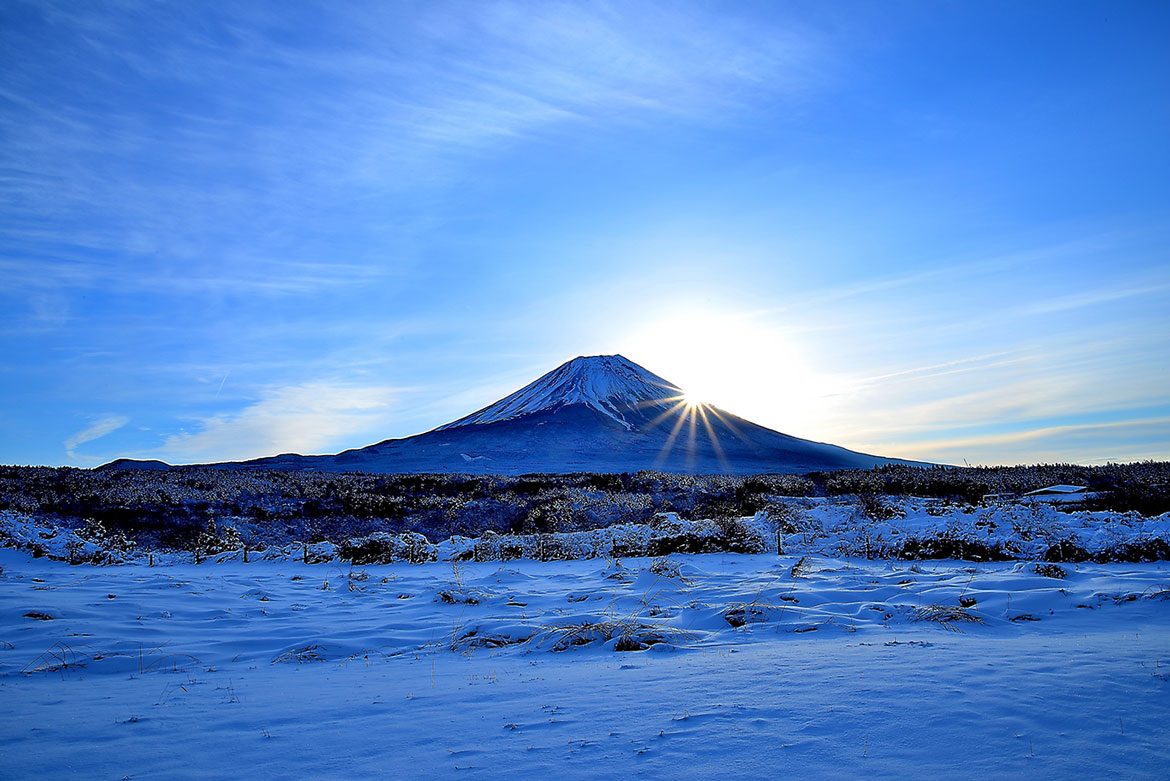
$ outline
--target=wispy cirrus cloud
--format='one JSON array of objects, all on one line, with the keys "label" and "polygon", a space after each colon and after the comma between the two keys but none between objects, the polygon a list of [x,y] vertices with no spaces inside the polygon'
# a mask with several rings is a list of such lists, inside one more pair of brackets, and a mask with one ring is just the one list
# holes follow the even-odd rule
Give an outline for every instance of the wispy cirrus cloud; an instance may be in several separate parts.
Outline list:
[{"label": "wispy cirrus cloud", "polygon": [[956,464],[964,463],[983,464],[1064,462],[1089,463],[1120,462],[1163,458],[1163,444],[1170,436],[1170,417],[1140,417],[1126,420],[1058,425],[1041,425],[1017,431],[931,439],[897,446],[906,457]]},{"label": "wispy cirrus cloud", "polygon": [[[664,114],[706,119],[749,106],[763,94],[800,94],[827,58],[825,44],[806,31],[766,29],[692,8],[618,4],[532,4],[307,6],[292,12],[283,4],[254,4],[209,12],[131,2],[114,6],[28,5],[35,34],[11,39],[0,121],[6,141],[0,157],[6,171],[0,190],[7,217],[0,222],[5,281],[38,277],[64,286],[117,284],[127,277],[160,286],[242,286],[277,294],[303,295],[320,275],[290,269],[267,275],[262,268],[273,257],[336,267],[332,280],[362,281],[344,267],[386,268],[402,262],[403,239],[435,225],[431,201],[467,175],[465,161],[566,126],[626,125]],[[314,41],[299,38],[304,23],[313,23]],[[23,45],[46,49],[24,57]]]},{"label": "wispy cirrus cloud", "polygon": [[1102,305],[1137,297],[1156,296],[1170,291],[1170,283],[1165,281],[1101,290],[1085,291],[1031,303],[1022,309],[1023,313],[1038,315],[1050,314]]},{"label": "wispy cirrus cloud", "polygon": [[384,270],[374,266],[339,262],[277,261],[254,258],[247,263],[215,274],[176,273],[164,276],[147,272],[131,264],[101,263],[66,257],[39,258],[17,257],[0,257],[0,278],[8,282],[8,291],[108,287],[124,291],[167,292],[179,294],[193,294],[230,292],[236,295],[282,295],[318,293],[327,288],[370,283],[391,276]]},{"label": "wispy cirrus cloud", "polygon": [[108,415],[95,420],[91,425],[67,438],[63,444],[67,456],[71,459],[82,458],[77,453],[77,449],[83,444],[97,440],[125,426],[129,421],[129,417],[117,415]]},{"label": "wispy cirrus cloud", "polygon": [[312,382],[298,385],[265,389],[259,399],[234,413],[214,415],[193,421],[192,430],[169,435],[159,448],[137,454],[176,463],[186,463],[225,460],[242,460],[290,452],[309,454],[331,447],[337,450],[350,445],[345,438],[358,434],[372,442],[380,438],[379,429],[386,423],[395,389],[382,386],[363,386],[346,383]]}]

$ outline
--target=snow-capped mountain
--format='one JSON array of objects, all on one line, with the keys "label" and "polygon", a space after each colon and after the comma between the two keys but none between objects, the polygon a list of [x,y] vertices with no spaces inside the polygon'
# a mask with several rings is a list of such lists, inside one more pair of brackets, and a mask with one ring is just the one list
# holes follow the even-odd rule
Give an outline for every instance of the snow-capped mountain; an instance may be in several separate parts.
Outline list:
[{"label": "snow-capped mountain", "polygon": [[479,411],[435,429],[441,431],[463,426],[493,423],[580,403],[616,421],[628,430],[633,430],[638,422],[644,421],[648,412],[655,411],[655,416],[675,406],[684,396],[682,390],[620,355],[579,357],[567,362],[516,392]]},{"label": "snow-capped mountain", "polygon": [[243,466],[394,473],[443,472],[520,474],[542,472],[632,472],[646,469],[685,473],[774,473],[870,467],[888,463],[912,463],[854,452],[837,446],[800,439],[759,426],[709,405],[688,403],[680,388],[619,355],[576,357],[510,395],[470,415],[415,436],[390,440],[335,455],[307,456],[289,454],[245,462]]}]

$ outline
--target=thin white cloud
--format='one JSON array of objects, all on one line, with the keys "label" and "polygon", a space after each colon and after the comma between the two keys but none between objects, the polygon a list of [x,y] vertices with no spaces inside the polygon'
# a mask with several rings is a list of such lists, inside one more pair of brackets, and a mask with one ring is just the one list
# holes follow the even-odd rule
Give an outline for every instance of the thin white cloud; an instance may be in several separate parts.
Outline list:
[{"label": "thin white cloud", "polygon": [[259,400],[234,414],[218,415],[199,420],[191,432],[184,431],[167,437],[162,446],[148,455],[173,463],[185,463],[230,460],[243,460],[291,452],[306,454],[353,446],[346,438],[357,435],[362,444],[370,444],[382,438],[379,432],[386,422],[394,389],[382,386],[360,386],[341,383],[313,382],[299,385],[268,389]]},{"label": "thin white cloud", "polygon": [[900,456],[949,463],[989,464],[1058,462],[1097,463],[1108,461],[1130,461],[1165,457],[1161,443],[1170,438],[1170,416],[1116,421],[1046,426],[1016,431],[932,440],[908,444],[887,444],[888,448],[897,448]]},{"label": "thin white cloud", "polygon": [[1029,305],[1021,311],[1025,314],[1049,314],[1104,304],[1135,297],[1163,293],[1170,289],[1170,283],[1157,283],[1146,285],[1086,292],[1045,300]]},{"label": "thin white cloud", "polygon": [[[276,32],[298,22],[283,6],[237,6],[217,12],[227,35],[209,36],[198,9],[179,10],[132,3],[119,9],[53,6],[40,9],[57,31],[49,51],[29,53],[0,88],[11,110],[0,112],[0,131],[7,137],[0,159],[7,172],[0,197],[7,206],[9,235],[17,244],[0,276],[8,285],[174,287],[180,289],[253,290],[275,295],[306,295],[319,284],[362,283],[363,277],[325,257],[320,267],[270,269],[264,262],[331,246],[289,246],[286,238],[345,214],[349,228],[370,232],[369,257],[348,259],[353,265],[383,268],[405,261],[384,251],[415,231],[433,228],[434,210],[426,204],[448,185],[467,181],[466,161],[567,125],[620,126],[667,115],[714,123],[758,105],[762,96],[797,95],[820,76],[829,54],[822,40],[805,29],[752,25],[731,15],[669,5],[503,3],[402,8],[388,5],[331,9],[315,46],[285,44]],[[208,96],[198,108],[165,98],[171,92]],[[139,82],[165,97],[147,102],[135,91]],[[94,88],[78,91],[80,72]]]},{"label": "thin white cloud", "polygon": [[71,459],[79,459],[76,449],[81,445],[101,438],[123,427],[129,422],[129,418],[125,416],[109,415],[96,420],[92,425],[76,433],[64,441],[63,445],[67,456]]},{"label": "thin white cloud", "polygon": [[[901,379],[912,380],[919,380],[926,377],[933,377],[982,369],[988,366],[998,366],[1023,360],[1018,357],[1011,357],[1010,351],[999,352],[967,357],[929,365],[899,370],[859,380],[860,385]],[[997,361],[993,359],[1006,359]]]},{"label": "thin white cloud", "polygon": [[896,290],[925,291],[934,296],[941,285],[957,285],[964,281],[1000,275],[1016,268],[1059,262],[1113,247],[1118,238],[1115,234],[1093,234],[1069,240],[971,257],[940,257],[920,269],[803,291],[798,298],[781,306],[760,309],[756,314],[764,315],[788,312],[813,312],[823,307],[860,298],[873,299]]},{"label": "thin white cloud", "polygon": [[[1023,360],[986,367],[979,373],[953,377],[940,374],[927,378],[919,386],[900,382],[878,385],[845,395],[823,422],[820,437],[861,450],[892,455],[919,452],[922,437],[932,432],[986,429],[992,426],[1045,426],[1047,421],[1066,416],[1090,414],[1129,414],[1163,404],[1162,382],[1155,376],[1135,378],[1119,387],[1110,374],[1102,372],[1099,367],[1053,364],[1041,367]],[[899,442],[894,451],[881,451],[895,441]]]},{"label": "thin white cloud", "polygon": [[146,273],[130,264],[103,263],[63,257],[52,258],[0,257],[0,280],[4,280],[9,290],[50,291],[62,288],[107,287],[128,290],[190,294],[229,292],[238,295],[253,294],[270,295],[309,294],[333,287],[367,285],[386,275],[386,271],[377,267],[339,262],[270,262],[253,258],[223,273],[158,275]]}]

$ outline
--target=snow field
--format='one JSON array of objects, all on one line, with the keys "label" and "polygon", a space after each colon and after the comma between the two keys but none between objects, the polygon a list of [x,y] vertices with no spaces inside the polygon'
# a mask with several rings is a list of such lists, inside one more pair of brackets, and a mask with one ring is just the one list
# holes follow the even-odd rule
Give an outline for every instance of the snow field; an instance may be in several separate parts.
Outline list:
[{"label": "snow field", "polygon": [[1170,761],[1170,574],[1166,564],[1065,564],[871,561],[817,556],[705,554],[652,559],[395,564],[360,567],[280,561],[167,566],[77,567],[0,550],[0,744],[9,777],[219,777],[240,775],[342,778],[380,774],[413,777],[526,775],[704,777],[727,772],[746,778],[916,775],[1163,778]]}]

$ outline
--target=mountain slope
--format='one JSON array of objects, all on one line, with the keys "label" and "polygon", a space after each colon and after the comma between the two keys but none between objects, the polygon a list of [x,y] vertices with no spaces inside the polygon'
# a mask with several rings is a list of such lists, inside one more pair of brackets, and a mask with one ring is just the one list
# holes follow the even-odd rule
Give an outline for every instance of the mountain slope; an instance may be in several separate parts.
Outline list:
[{"label": "mountain slope", "polygon": [[865,468],[888,463],[913,463],[854,452],[837,446],[800,439],[767,429],[708,405],[687,404],[681,389],[620,355],[577,357],[488,407],[422,434],[325,456],[284,455],[244,462],[253,467],[396,473],[413,472],[451,472],[516,474],[540,472],[630,472],[647,469],[684,473],[739,474]]},{"label": "mountain slope", "polygon": [[507,397],[470,415],[439,427],[434,431],[442,431],[464,426],[498,422],[581,403],[613,419],[628,430],[632,430],[638,422],[644,422],[649,411],[656,410],[659,415],[683,398],[683,391],[620,355],[580,357],[569,361]]}]

